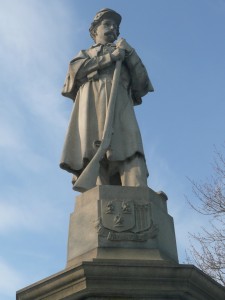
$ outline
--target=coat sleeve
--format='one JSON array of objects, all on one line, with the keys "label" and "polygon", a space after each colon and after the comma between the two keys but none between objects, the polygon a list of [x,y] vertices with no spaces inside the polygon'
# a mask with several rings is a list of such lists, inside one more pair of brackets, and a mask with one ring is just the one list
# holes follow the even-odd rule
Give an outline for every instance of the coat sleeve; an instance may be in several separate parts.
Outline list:
[{"label": "coat sleeve", "polygon": [[126,58],[126,64],[130,72],[131,79],[131,83],[132,97],[135,105],[141,104],[142,100],[141,101],[141,97],[145,96],[148,92],[152,92],[155,90],[154,89],[150,80],[146,69],[141,60],[134,49],[133,50]]},{"label": "coat sleeve", "polygon": [[86,55],[85,51],[80,51],[78,55],[70,62],[68,70],[64,84],[62,91],[62,95],[66,97],[70,98],[73,100],[75,100],[76,95],[79,88],[79,85],[77,81],[77,73],[84,63],[88,58],[87,53]]},{"label": "coat sleeve", "polygon": [[104,55],[91,57],[86,53],[88,52],[83,50],[70,62],[69,67],[63,88],[62,93],[63,96],[70,98],[74,101],[78,90],[81,85],[89,80],[97,79],[98,75],[98,70],[105,68],[112,64],[112,60],[109,53]]},{"label": "coat sleeve", "polygon": [[[89,79],[90,78],[91,80],[91,74],[96,72],[97,71],[105,68],[111,65],[112,64],[112,60],[110,55],[109,53],[107,54],[102,55],[98,56],[95,56],[86,60],[85,61],[82,66],[78,72],[77,77],[79,80],[83,80],[87,78]],[[89,76],[90,74],[90,77]]]}]

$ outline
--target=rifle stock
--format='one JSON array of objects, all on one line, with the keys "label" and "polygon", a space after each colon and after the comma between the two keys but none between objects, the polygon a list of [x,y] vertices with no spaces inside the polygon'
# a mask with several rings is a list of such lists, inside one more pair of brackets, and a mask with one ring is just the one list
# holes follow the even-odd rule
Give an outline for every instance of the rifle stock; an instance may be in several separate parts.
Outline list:
[{"label": "rifle stock", "polygon": [[102,139],[100,146],[92,159],[86,167],[78,178],[74,185],[73,189],[80,192],[84,192],[96,186],[96,182],[99,172],[101,159],[103,158],[110,145],[111,137],[113,133],[113,126],[114,112],[117,95],[119,80],[122,62],[121,60],[116,61],[116,66],[114,72],[111,91],[110,95],[108,108],[107,110]]}]

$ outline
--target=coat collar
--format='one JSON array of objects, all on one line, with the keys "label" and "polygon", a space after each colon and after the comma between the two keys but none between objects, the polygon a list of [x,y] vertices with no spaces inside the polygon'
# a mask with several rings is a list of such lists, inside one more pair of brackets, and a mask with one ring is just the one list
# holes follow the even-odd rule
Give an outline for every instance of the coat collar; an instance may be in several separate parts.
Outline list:
[{"label": "coat collar", "polygon": [[98,43],[91,46],[91,48],[93,48],[105,46],[109,46],[116,47],[115,43],[108,43],[104,45],[100,43]]}]

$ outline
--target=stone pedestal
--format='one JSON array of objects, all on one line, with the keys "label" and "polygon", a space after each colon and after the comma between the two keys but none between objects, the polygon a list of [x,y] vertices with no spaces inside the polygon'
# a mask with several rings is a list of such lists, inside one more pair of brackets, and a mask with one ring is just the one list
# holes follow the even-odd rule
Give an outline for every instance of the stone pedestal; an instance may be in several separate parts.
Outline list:
[{"label": "stone pedestal", "polygon": [[162,260],[178,262],[173,220],[168,214],[167,209],[167,197],[163,192],[157,193],[149,188],[138,187],[103,186],[99,186],[80,195],[76,199],[75,211],[71,214],[69,230],[67,268],[83,261],[90,261],[95,258],[104,259],[124,259],[147,260]]},{"label": "stone pedestal", "polygon": [[182,265],[167,263],[164,261],[155,261],[103,260],[95,260],[92,262],[84,262],[76,266],[54,275],[17,292],[17,300],[75,300],[79,299],[88,300],[162,300],[168,299],[173,300],[225,300],[225,289],[192,265]]},{"label": "stone pedestal", "polygon": [[176,300],[225,300],[225,289],[198,269],[191,265],[180,265],[178,262],[173,220],[168,214],[166,205],[167,197],[163,192],[157,193],[148,188],[108,186],[99,186],[77,197],[75,211],[71,214],[69,230],[67,266],[65,270],[40,281],[17,292],[17,300],[74,300],[78,299],[95,300],[163,300],[167,299]]}]

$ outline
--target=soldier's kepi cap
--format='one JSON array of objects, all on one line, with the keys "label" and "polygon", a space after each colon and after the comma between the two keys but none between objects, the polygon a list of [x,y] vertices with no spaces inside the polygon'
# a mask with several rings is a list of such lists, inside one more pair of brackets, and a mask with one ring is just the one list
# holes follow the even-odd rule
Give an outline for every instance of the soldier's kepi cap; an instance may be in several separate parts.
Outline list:
[{"label": "soldier's kepi cap", "polygon": [[121,15],[117,13],[117,12],[113,10],[108,8],[103,8],[105,9],[102,9],[96,14],[92,23],[89,29],[90,33],[91,33],[95,26],[104,18],[112,18],[116,23],[119,28],[119,24],[120,25],[122,19]]}]

